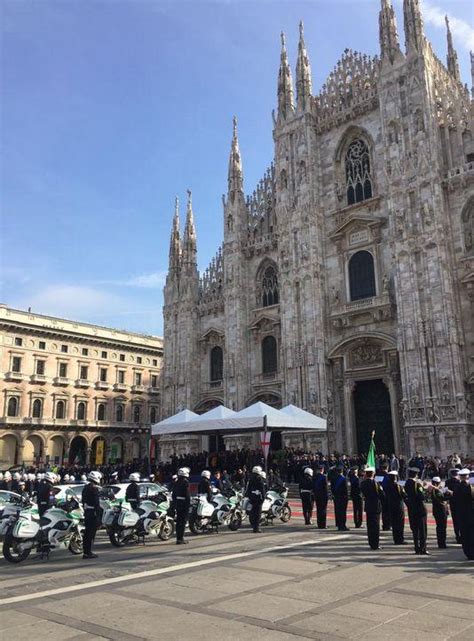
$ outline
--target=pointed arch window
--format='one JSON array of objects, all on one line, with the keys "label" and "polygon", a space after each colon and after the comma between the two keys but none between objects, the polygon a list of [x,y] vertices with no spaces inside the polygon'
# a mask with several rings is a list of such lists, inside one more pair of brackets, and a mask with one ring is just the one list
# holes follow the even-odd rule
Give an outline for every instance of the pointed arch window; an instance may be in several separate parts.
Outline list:
[{"label": "pointed arch window", "polygon": [[56,405],[56,414],[55,412],[56,419],[64,419],[65,415],[65,402],[61,400],[59,400]]},{"label": "pointed arch window", "polygon": [[349,262],[349,275],[350,297],[351,301],[354,301],[375,296],[376,292],[374,261],[372,254],[367,251],[359,251],[352,256]]},{"label": "pointed arch window", "polygon": [[262,279],[262,306],[265,307],[278,304],[279,302],[279,298],[278,277],[277,272],[274,266],[270,265],[264,271]]},{"label": "pointed arch window", "polygon": [[35,418],[41,418],[42,416],[42,401],[39,399],[35,399],[33,403],[32,410],[32,417]]},{"label": "pointed arch window", "polygon": [[210,352],[210,378],[211,382],[222,381],[223,377],[223,349],[219,346],[214,346]]},{"label": "pointed arch window", "polygon": [[104,403],[100,403],[97,408],[97,420],[100,421],[104,421],[105,419],[106,411],[106,407]]},{"label": "pointed arch window", "polygon": [[123,422],[124,418],[124,408],[122,404],[118,404],[116,408],[116,422]]},{"label": "pointed arch window", "polygon": [[77,420],[85,420],[86,410],[86,404],[83,402],[79,402],[77,406]]},{"label": "pointed arch window", "polygon": [[345,162],[347,200],[348,206],[371,198],[373,194],[369,149],[365,141],[361,139],[357,139],[352,142],[347,149]]},{"label": "pointed arch window", "polygon": [[275,337],[270,335],[265,337],[262,342],[262,374],[271,374],[276,372],[278,367],[277,354],[277,343]]},{"label": "pointed arch window", "polygon": [[7,416],[11,417],[15,417],[18,415],[19,401],[17,397],[10,397],[8,401],[7,412]]}]

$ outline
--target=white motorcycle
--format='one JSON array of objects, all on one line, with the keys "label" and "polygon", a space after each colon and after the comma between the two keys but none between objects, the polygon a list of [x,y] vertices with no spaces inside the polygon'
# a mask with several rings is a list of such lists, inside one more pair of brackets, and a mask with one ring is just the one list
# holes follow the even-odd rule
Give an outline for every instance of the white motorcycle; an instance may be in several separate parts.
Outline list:
[{"label": "white motorcycle", "polygon": [[145,536],[155,536],[162,540],[167,540],[173,535],[175,526],[173,518],[168,515],[169,507],[169,500],[163,495],[159,504],[149,500],[142,500],[136,510],[131,510],[127,504],[116,505],[104,511],[103,518],[103,523],[108,533],[110,542],[117,547],[121,547],[127,543],[145,541]]},{"label": "white motorcycle", "polygon": [[[288,522],[291,518],[292,513],[291,508],[287,499],[288,493],[288,488],[282,484],[274,487],[267,491],[263,502],[260,523],[262,525],[266,525],[273,524],[273,521],[276,517],[284,523]],[[252,506],[249,499],[245,498],[243,502],[243,507],[248,514],[251,510]]]},{"label": "white motorcycle", "polygon": [[6,534],[15,521],[20,517],[32,520],[39,521],[39,517],[37,505],[30,500],[20,497],[5,504],[0,514],[0,541],[3,541]]},{"label": "white motorcycle", "polygon": [[225,493],[230,496],[219,493],[216,489],[213,495],[212,502],[209,502],[205,493],[192,498],[190,509],[189,520],[189,529],[194,534],[200,534],[207,531],[218,530],[218,527],[226,525],[230,530],[235,531],[239,529],[242,523],[243,517],[243,512],[241,506],[241,494],[233,489]]},{"label": "white motorcycle", "polygon": [[35,548],[41,558],[48,557],[52,549],[64,546],[74,555],[83,554],[83,511],[75,498],[69,497],[66,501],[48,509],[38,522],[29,516],[18,515],[7,530],[3,544],[3,553],[6,560],[12,563],[19,563],[25,560]]}]

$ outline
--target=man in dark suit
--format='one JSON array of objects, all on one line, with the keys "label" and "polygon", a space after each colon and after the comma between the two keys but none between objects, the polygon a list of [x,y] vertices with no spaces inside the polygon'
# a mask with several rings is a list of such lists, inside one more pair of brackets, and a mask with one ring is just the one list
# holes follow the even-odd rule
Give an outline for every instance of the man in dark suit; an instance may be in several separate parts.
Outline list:
[{"label": "man in dark suit", "polygon": [[346,525],[347,513],[348,495],[347,480],[344,474],[344,467],[339,465],[337,468],[337,474],[331,483],[331,488],[334,504],[336,526],[339,531],[348,531],[349,529]]},{"label": "man in dark suit", "polygon": [[427,513],[425,503],[425,491],[422,484],[417,478],[420,470],[416,467],[412,467],[408,469],[408,478],[405,485],[406,500],[408,509],[410,527],[413,535],[414,545],[416,554],[425,555],[430,555],[426,548],[427,532]]},{"label": "man in dark suit", "polygon": [[316,468],[316,472],[313,484],[315,501],[316,503],[316,509],[317,525],[318,529],[326,529],[327,517],[328,489],[327,477],[324,473],[324,469],[323,465],[318,465]]},{"label": "man in dark suit", "polygon": [[398,482],[398,472],[393,470],[388,473],[388,483],[385,492],[389,510],[393,541],[395,545],[401,545],[405,544],[404,537],[404,527],[405,517],[404,506],[405,492]]}]

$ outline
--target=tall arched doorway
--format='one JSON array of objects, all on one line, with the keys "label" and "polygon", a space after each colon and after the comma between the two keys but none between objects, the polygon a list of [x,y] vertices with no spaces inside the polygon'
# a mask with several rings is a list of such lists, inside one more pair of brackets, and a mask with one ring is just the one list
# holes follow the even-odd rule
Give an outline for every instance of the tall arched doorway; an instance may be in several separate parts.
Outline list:
[{"label": "tall arched doorway", "polygon": [[49,461],[54,464],[61,465],[63,462],[65,450],[65,445],[64,440],[62,436],[55,436],[50,439],[49,444]]},{"label": "tall arched doorway", "polygon": [[87,456],[87,443],[84,437],[80,436],[76,436],[72,440],[69,453],[69,464],[85,465]]},{"label": "tall arched doorway", "polygon": [[0,469],[7,469],[12,466],[18,463],[17,457],[18,449],[18,444],[17,440],[15,436],[11,434],[7,434],[0,439]]},{"label": "tall arched doorway", "polygon": [[356,381],[353,394],[356,427],[357,449],[358,453],[366,453],[369,449],[372,431],[375,430],[375,440],[377,452],[389,455],[394,452],[394,444],[390,394],[382,379]]},{"label": "tall arched doorway", "polygon": [[91,464],[96,465],[101,465],[105,464],[105,440],[101,437],[96,437],[92,443],[91,448]]},{"label": "tall arched doorway", "polygon": [[27,466],[31,466],[38,465],[41,461],[43,450],[43,445],[42,441],[40,437],[36,435],[32,435],[25,439],[23,453],[23,461],[19,461],[19,463],[23,463]]},{"label": "tall arched doorway", "polygon": [[112,440],[110,449],[109,462],[114,463],[119,463],[123,462],[123,453],[124,447],[122,438],[117,437]]}]

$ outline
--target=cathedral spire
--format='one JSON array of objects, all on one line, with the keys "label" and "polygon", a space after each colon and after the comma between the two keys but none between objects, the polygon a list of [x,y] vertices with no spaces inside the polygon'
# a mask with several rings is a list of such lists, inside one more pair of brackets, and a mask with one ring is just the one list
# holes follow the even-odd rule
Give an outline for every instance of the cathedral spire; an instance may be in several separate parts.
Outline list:
[{"label": "cathedral spire", "polygon": [[379,35],[382,60],[388,60],[393,64],[395,58],[400,52],[398,32],[394,10],[390,0],[381,0],[381,9],[379,15]]},{"label": "cathedral spire", "polygon": [[281,56],[278,83],[278,116],[285,119],[292,114],[294,110],[293,87],[292,77],[287,55],[285,37],[283,31],[281,34]]},{"label": "cathedral spire", "polygon": [[188,188],[187,193],[188,197],[187,208],[186,221],[183,239],[183,247],[182,251],[183,255],[184,263],[191,266],[196,266],[196,254],[197,250],[196,235],[192,205],[192,193]]},{"label": "cathedral spire", "polygon": [[423,22],[419,4],[419,0],[403,0],[404,27],[405,35],[405,44],[407,53],[414,52],[421,52],[423,47],[424,39]]},{"label": "cathedral spire", "polygon": [[296,70],[296,79],[297,105],[299,110],[304,110],[310,106],[310,100],[312,89],[311,67],[306,49],[304,38],[304,31],[303,22],[300,20],[299,29],[299,35],[298,54]]},{"label": "cathedral spire", "polygon": [[179,200],[176,195],[175,202],[175,211],[174,215],[170,241],[169,260],[169,271],[179,271],[181,256],[180,231],[179,210]]},{"label": "cathedral spire", "polygon": [[460,81],[460,73],[457,53],[453,45],[452,32],[451,34],[449,19],[446,14],[445,18],[447,33],[447,67],[449,72],[456,80]]},{"label": "cathedral spire", "polygon": [[474,101],[474,52],[470,50],[470,54],[471,74],[471,96]]},{"label": "cathedral spire", "polygon": [[229,159],[228,176],[228,192],[230,200],[234,200],[235,194],[243,191],[243,176],[242,163],[237,132],[237,119],[234,115],[233,120],[233,134]]}]

